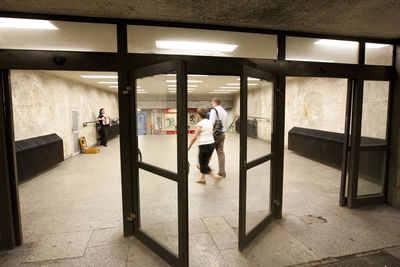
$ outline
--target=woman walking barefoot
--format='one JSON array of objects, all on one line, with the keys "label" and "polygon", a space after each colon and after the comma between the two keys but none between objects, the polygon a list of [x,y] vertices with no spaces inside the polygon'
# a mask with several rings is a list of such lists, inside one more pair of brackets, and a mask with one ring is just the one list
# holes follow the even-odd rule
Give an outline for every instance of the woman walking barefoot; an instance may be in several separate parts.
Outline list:
[{"label": "woman walking barefoot", "polygon": [[208,174],[214,177],[215,181],[218,182],[222,177],[212,172],[208,164],[211,156],[215,147],[215,143],[213,135],[213,126],[212,122],[207,119],[207,115],[208,111],[206,108],[200,108],[196,111],[199,117],[199,121],[196,127],[196,130],[189,144],[188,149],[189,151],[196,139],[199,139],[199,160],[201,176],[199,180],[195,181],[198,183],[205,184],[206,182],[205,175]]}]

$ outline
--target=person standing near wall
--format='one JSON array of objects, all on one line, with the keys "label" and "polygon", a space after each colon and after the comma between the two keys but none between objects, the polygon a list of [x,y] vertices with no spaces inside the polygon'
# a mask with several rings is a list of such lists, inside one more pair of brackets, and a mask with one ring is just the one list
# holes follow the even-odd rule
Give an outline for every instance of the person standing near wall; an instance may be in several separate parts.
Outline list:
[{"label": "person standing near wall", "polygon": [[105,112],[104,108],[102,108],[99,110],[99,114],[97,118],[97,122],[98,120],[100,124],[99,134],[101,138],[101,145],[107,147],[107,129],[108,125],[104,122],[106,122],[106,117],[104,116]]},{"label": "person standing near wall", "polygon": [[221,100],[216,97],[212,99],[212,104],[213,108],[210,112],[210,118],[209,120],[213,123],[214,127],[217,119],[221,120],[222,124],[222,133],[216,141],[215,139],[215,149],[218,155],[219,169],[218,175],[223,176],[221,177],[226,177],[225,164],[225,160],[224,145],[226,128],[227,120],[227,113],[225,109],[221,106]]}]

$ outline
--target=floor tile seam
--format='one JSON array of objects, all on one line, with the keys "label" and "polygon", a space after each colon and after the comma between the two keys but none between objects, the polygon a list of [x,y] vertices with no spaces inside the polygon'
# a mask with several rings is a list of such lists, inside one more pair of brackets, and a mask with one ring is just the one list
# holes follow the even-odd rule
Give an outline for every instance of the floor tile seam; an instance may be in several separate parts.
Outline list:
[{"label": "floor tile seam", "polygon": [[[44,236],[58,235],[63,234],[78,233],[91,232],[98,229],[89,229],[87,230],[70,231],[66,232],[48,232],[45,234],[32,234],[32,236],[39,236],[42,237],[38,240],[42,240]],[[25,229],[25,234],[24,234],[25,236],[27,231]],[[113,228],[119,228],[117,227],[110,227]],[[107,227],[106,229],[108,229]]]},{"label": "floor tile seam", "polygon": [[92,231],[89,238],[88,239],[86,243],[86,246],[84,252],[82,256],[83,257],[85,256],[89,246],[90,241],[92,238],[94,234],[94,230],[92,230]]},{"label": "floor tile seam", "polygon": [[[222,252],[221,254],[220,249],[217,244],[207,225],[204,221],[203,219],[205,218],[201,218],[201,220],[202,220],[205,227],[207,231],[207,235],[208,234],[215,245],[215,246],[221,255],[222,255]],[[218,216],[211,216],[214,217],[220,217]]]},{"label": "floor tile seam", "polygon": [[[313,250],[309,250],[312,248],[310,248],[304,243],[295,235],[287,230],[282,226],[280,225],[276,225],[279,227],[289,235],[299,242],[303,248],[315,258],[322,259],[321,255],[320,255],[316,252]],[[297,232],[307,231],[307,229],[306,228],[306,230],[294,231]]]},{"label": "floor tile seam", "polygon": [[81,255],[83,256],[78,256],[62,258],[53,259],[37,261],[26,261],[24,260],[21,264],[22,266],[28,264],[40,264],[41,267],[43,263],[54,263],[58,261],[70,260],[83,258],[86,255]]}]

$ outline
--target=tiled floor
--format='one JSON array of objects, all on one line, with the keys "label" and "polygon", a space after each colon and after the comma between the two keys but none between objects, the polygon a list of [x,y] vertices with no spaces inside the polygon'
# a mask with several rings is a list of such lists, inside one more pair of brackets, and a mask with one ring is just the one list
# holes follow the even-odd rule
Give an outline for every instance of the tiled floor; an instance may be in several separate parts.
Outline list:
[{"label": "tiled floor", "polygon": [[[338,197],[340,177],[339,171],[299,156],[289,151],[285,154],[284,218],[274,222],[241,254],[237,249],[238,211],[238,156],[239,143],[238,136],[230,134],[226,140],[227,177],[217,184],[209,177],[206,186],[192,182],[199,176],[196,166],[196,147],[188,153],[191,165],[189,180],[190,234],[190,266],[286,266],[319,261],[323,259],[391,247],[400,246],[400,211],[384,205],[361,209],[351,210],[338,206]],[[98,154],[77,156],[64,162],[20,186],[20,194],[24,242],[23,246],[8,252],[0,252],[0,266],[165,266],[165,262],[135,239],[122,237],[121,190],[119,152],[119,138],[109,141],[109,145]],[[140,180],[143,230],[151,234],[173,251],[177,246],[177,217],[176,184],[142,172]],[[248,225],[254,225],[268,206],[268,185],[264,178],[269,166],[265,164],[248,175],[253,178],[248,185]],[[165,168],[176,168],[173,163],[176,140],[174,136],[153,137],[141,138],[140,143],[144,160]],[[216,170],[217,160],[215,154],[210,165]],[[251,146],[256,150],[267,145],[255,143]]]}]

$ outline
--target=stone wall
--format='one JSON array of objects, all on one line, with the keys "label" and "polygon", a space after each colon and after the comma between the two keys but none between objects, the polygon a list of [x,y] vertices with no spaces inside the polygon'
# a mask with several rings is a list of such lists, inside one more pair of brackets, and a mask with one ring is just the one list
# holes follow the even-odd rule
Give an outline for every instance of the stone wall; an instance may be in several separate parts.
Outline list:
[{"label": "stone wall", "polygon": [[95,124],[90,124],[86,127],[83,127],[83,122],[95,120],[101,107],[105,108],[106,115],[115,118],[119,118],[118,107],[118,95],[114,93],[91,87],[72,81],[60,78],[44,72],[38,71],[12,70],[11,75],[15,139],[19,140],[54,133],[58,134],[63,140],[64,146],[64,158],[71,157],[72,148],[71,108],[79,108],[79,136],[85,136],[90,146],[96,143],[96,129]]}]

